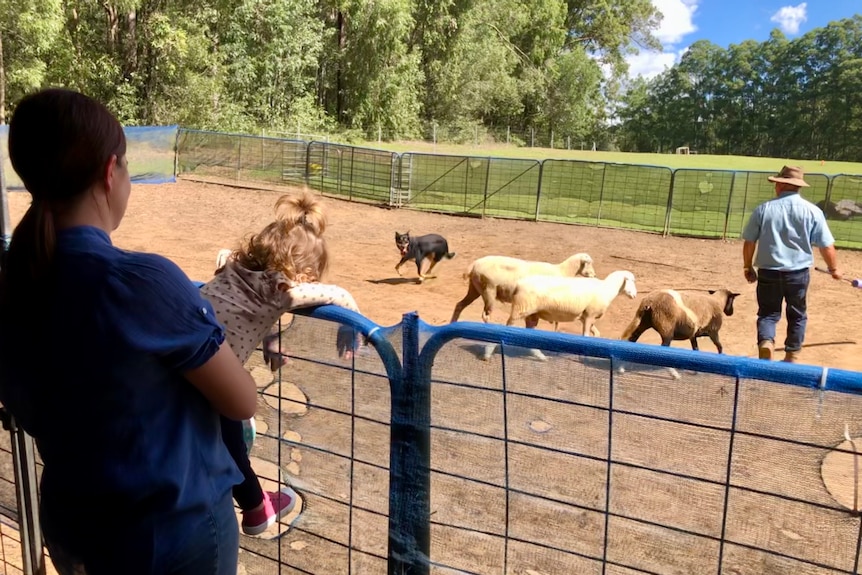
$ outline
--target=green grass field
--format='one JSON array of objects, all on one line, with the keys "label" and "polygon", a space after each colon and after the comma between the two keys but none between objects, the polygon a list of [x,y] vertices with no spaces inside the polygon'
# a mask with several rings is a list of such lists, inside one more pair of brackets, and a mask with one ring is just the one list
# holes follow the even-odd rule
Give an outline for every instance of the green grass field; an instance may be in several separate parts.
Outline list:
[{"label": "green grass field", "polygon": [[821,160],[811,159],[773,158],[719,155],[684,155],[649,153],[607,152],[507,146],[503,143],[478,147],[469,145],[436,144],[424,142],[385,142],[379,143],[375,141],[362,144],[363,146],[401,153],[413,152],[485,157],[544,159],[560,159],[667,167],[673,169],[684,168],[722,170],[778,172],[783,165],[801,165],[806,173],[819,173],[828,175],[841,174],[862,174],[862,162],[836,162],[826,161],[821,165]]}]

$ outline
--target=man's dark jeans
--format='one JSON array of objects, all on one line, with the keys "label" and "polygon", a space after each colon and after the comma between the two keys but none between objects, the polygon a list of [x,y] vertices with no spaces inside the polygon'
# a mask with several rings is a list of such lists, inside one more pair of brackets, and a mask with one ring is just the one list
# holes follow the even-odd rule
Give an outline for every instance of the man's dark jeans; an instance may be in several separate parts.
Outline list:
[{"label": "man's dark jeans", "polygon": [[801,349],[804,339],[807,320],[807,292],[811,273],[806,269],[791,271],[781,271],[762,269],[758,270],[757,294],[758,306],[758,316],[757,327],[758,343],[765,340],[775,341],[776,326],[781,317],[782,303],[786,301],[787,334],[785,344],[785,351],[797,351]]}]

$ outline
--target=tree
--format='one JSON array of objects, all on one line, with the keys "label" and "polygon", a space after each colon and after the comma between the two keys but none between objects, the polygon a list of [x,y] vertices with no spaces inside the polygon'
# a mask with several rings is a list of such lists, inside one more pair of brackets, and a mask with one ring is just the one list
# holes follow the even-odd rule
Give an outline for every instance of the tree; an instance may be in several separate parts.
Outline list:
[{"label": "tree", "polygon": [[63,14],[60,0],[28,0],[24,1],[0,0],[0,124],[5,124],[9,103],[15,103],[28,92],[38,88],[42,85],[47,75],[47,67],[46,56],[63,30]]}]

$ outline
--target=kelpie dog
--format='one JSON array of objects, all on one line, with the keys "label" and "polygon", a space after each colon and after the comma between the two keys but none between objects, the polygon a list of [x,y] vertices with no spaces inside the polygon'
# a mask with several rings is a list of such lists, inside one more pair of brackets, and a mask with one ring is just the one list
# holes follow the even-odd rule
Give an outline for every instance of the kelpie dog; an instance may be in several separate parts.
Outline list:
[{"label": "kelpie dog", "polygon": [[[409,260],[415,260],[420,283],[429,277],[436,277],[428,275],[440,260],[453,258],[456,254],[449,251],[447,240],[438,234],[429,234],[411,238],[408,231],[403,234],[395,232],[395,243],[401,254],[401,259],[395,268],[399,275],[403,275],[399,269]],[[430,266],[423,275],[422,271],[422,263],[426,258],[430,260]]]}]

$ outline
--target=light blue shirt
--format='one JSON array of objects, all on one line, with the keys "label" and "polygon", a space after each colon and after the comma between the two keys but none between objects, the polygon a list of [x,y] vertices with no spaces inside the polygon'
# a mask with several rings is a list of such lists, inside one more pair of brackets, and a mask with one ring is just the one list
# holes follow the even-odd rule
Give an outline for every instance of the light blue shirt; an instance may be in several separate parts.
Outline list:
[{"label": "light blue shirt", "polygon": [[814,204],[805,199],[796,192],[786,192],[757,206],[751,215],[742,233],[743,240],[758,242],[753,264],[756,268],[783,271],[792,271],[809,268],[814,264],[813,247],[828,247],[835,242],[822,211]]}]

